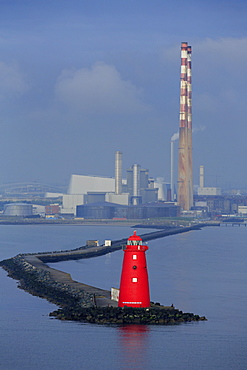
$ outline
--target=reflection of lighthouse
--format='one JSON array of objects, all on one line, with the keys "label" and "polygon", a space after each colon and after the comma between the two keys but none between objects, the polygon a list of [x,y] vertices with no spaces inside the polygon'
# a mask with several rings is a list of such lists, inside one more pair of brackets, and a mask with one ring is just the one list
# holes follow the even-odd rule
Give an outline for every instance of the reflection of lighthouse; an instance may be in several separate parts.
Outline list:
[{"label": "reflection of lighthouse", "polygon": [[120,284],[120,288],[118,306],[121,307],[127,306],[130,307],[150,307],[150,302],[149,287],[148,276],[145,252],[149,248],[145,245],[142,245],[142,239],[136,235],[136,231],[134,231],[134,235],[127,240],[127,244],[124,250],[124,256],[122,268],[122,272]]},{"label": "reflection of lighthouse", "polygon": [[149,333],[150,329],[148,325],[131,324],[129,325],[123,325],[117,327],[117,338],[119,345],[120,353],[119,362],[124,361],[125,367],[127,369],[147,369],[148,357],[147,350],[149,343],[150,338]]}]

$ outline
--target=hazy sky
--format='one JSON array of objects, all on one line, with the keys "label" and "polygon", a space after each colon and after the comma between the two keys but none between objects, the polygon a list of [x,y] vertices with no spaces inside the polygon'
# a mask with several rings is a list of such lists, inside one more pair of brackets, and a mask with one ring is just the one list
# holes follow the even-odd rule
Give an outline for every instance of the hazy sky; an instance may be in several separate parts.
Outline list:
[{"label": "hazy sky", "polygon": [[136,163],[149,170],[151,176],[163,176],[167,182],[170,178],[170,140],[172,135],[178,131],[179,119],[180,48],[181,41],[187,41],[192,47],[193,109],[193,126],[195,130],[193,137],[194,182],[199,183],[199,165],[205,165],[206,186],[223,186],[227,188],[247,188],[247,173],[245,164],[247,157],[247,0],[123,0],[0,0],[0,184],[33,180],[52,184],[68,182],[70,174],[86,174],[114,176],[114,154],[117,149],[123,152],[123,170]]}]

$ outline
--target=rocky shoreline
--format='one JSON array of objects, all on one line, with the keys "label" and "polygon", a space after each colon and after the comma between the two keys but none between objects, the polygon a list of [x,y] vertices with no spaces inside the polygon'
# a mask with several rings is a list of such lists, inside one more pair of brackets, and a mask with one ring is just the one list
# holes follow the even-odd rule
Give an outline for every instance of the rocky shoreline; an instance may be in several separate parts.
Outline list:
[{"label": "rocky shoreline", "polygon": [[97,307],[83,308],[83,309],[76,307],[68,307],[63,309],[59,309],[51,313],[49,315],[61,320],[65,320],[85,322],[100,324],[134,324],[157,325],[170,325],[194,321],[203,321],[208,320],[203,316],[195,315],[192,313],[185,313],[173,307],[166,307],[152,304],[150,308],[138,308],[126,307],[122,308],[114,307]]}]

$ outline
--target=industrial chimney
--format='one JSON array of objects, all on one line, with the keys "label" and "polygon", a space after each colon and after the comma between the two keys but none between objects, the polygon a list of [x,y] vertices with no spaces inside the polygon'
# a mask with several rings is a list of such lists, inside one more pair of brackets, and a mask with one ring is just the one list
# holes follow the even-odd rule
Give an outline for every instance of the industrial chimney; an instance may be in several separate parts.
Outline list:
[{"label": "industrial chimney", "polygon": [[187,105],[188,113],[187,117],[188,127],[188,177],[188,188],[189,206],[189,210],[193,205],[193,182],[192,155],[192,80],[191,75],[192,77],[191,66],[191,56],[192,50],[191,46],[188,46],[187,49]]},{"label": "industrial chimney", "polygon": [[133,167],[133,204],[135,205],[139,204],[140,188],[140,165],[136,164],[134,164]]},{"label": "industrial chimney", "polygon": [[171,197],[171,201],[174,201],[174,140],[171,140],[171,166],[170,181]]},{"label": "industrial chimney", "polygon": [[193,205],[193,189],[192,166],[192,102],[191,98],[192,94],[191,81],[191,48],[185,41],[181,45],[181,66],[180,89],[180,113],[179,136],[178,168],[178,202],[183,210],[189,210]]},{"label": "industrial chimney", "polygon": [[116,151],[115,154],[115,194],[118,194],[116,195],[122,194],[122,152],[120,151]]},{"label": "industrial chimney", "polygon": [[202,164],[200,167],[200,174],[199,183],[199,187],[202,188],[204,187],[204,167]]}]

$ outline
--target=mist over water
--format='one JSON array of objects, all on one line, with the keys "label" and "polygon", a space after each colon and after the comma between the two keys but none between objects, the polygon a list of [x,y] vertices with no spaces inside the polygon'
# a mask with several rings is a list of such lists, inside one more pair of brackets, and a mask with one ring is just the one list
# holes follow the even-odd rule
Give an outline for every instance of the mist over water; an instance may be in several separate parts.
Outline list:
[{"label": "mist over water", "polygon": [[[0,269],[1,284],[0,289],[1,298],[0,305],[0,369],[89,369],[241,369],[245,369],[247,364],[246,342],[247,338],[247,320],[246,316],[247,298],[246,288],[247,278],[246,262],[247,258],[246,240],[247,227],[209,227],[201,230],[167,237],[149,242],[149,250],[146,252],[150,284],[151,300],[167,305],[173,304],[183,311],[207,316],[208,321],[170,326],[104,326],[71,322],[62,322],[49,317],[49,312],[55,310],[56,306],[17,288],[17,282],[9,278],[4,270]],[[75,248],[83,244],[89,239],[99,239],[101,243],[106,239],[117,239],[131,235],[134,230],[127,227],[55,226],[0,226],[0,260],[14,256],[19,253],[48,251]],[[71,273],[73,279],[105,289],[119,286],[123,252],[120,251],[96,258],[52,264],[55,268]],[[138,230],[140,234],[148,231]]]}]

